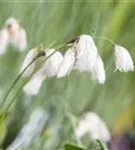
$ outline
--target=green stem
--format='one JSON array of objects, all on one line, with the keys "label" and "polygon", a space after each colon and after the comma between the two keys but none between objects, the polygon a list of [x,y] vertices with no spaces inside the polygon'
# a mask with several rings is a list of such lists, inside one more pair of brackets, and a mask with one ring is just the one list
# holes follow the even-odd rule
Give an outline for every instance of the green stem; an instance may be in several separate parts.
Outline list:
[{"label": "green stem", "polygon": [[42,51],[28,64],[16,78],[13,82],[10,87],[6,93],[4,97],[1,105],[3,104],[8,97],[11,92],[12,91],[14,87],[17,83],[26,70],[34,63],[34,61],[38,60],[36,59],[44,55]]},{"label": "green stem", "polygon": [[109,42],[113,45],[116,45],[116,43],[110,39],[106,37],[94,36],[93,37],[93,38],[101,40],[104,40]]}]

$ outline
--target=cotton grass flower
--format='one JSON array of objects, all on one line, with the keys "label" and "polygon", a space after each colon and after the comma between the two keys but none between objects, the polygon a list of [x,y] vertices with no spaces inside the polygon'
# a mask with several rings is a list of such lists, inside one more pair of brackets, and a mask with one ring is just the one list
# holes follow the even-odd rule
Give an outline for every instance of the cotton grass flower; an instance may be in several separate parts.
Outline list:
[{"label": "cotton grass flower", "polygon": [[57,75],[58,71],[59,68],[63,60],[63,57],[61,53],[59,52],[57,52],[53,49],[47,49],[49,50],[45,50],[46,58],[48,57],[48,58],[44,63],[41,68],[37,71],[23,88],[23,90],[26,94],[27,95],[36,95],[38,94],[43,82],[46,78],[47,77],[53,77]]},{"label": "cotton grass flower", "polygon": [[98,81],[98,83],[103,84],[105,82],[106,78],[104,66],[103,62],[100,56],[99,56],[97,48],[92,37],[88,35],[81,35],[78,40],[78,41],[76,45],[76,51],[77,55],[76,53],[77,60],[75,64],[75,69],[79,70],[80,72],[84,72],[86,71],[91,73],[93,79]]},{"label": "cotton grass flower", "polygon": [[104,121],[102,121],[102,120],[97,114],[93,112],[90,112],[88,113],[84,116],[85,117],[81,119],[78,126],[75,131],[75,134],[78,139],[81,139],[87,132],[89,136],[89,137],[93,139],[100,139],[105,141],[106,142],[110,140],[110,134],[108,129]]},{"label": "cotton grass flower", "polygon": [[44,127],[47,120],[48,120],[49,116],[48,112],[44,111],[42,108],[38,108],[32,112],[32,113],[28,122],[24,126],[21,130],[20,132],[15,139],[8,148],[8,150],[14,150],[19,148],[23,148],[25,149],[31,144],[34,139],[39,137]]},{"label": "cotton grass flower", "polygon": [[49,77],[53,77],[57,75],[59,68],[63,60],[63,55],[59,52],[57,50],[57,52],[53,49],[47,49],[49,50],[45,50],[46,57],[49,57],[49,59],[47,59],[47,62],[46,60],[42,67],[42,69],[43,69],[46,76]]},{"label": "cotton grass flower", "polygon": [[92,70],[91,72],[92,74],[92,78],[97,81],[99,82],[97,83],[103,84],[104,84],[104,83],[106,79],[106,75],[104,67],[104,64],[100,56],[97,56],[95,63],[95,65]]},{"label": "cotton grass flower", "polygon": [[24,91],[26,95],[33,95],[33,96],[38,94],[42,84],[46,77],[44,73],[45,72],[43,72],[40,70],[34,74],[30,80],[31,81],[27,81],[29,82],[23,87],[23,91]]},{"label": "cotton grass flower", "polygon": [[14,47],[20,51],[24,51],[26,49],[27,45],[27,37],[25,29],[24,29],[21,27],[20,26],[18,22],[15,18],[10,18],[6,20],[4,28],[8,31],[9,35],[9,43],[13,45]]},{"label": "cotton grass flower", "polygon": [[67,75],[72,71],[75,61],[75,53],[73,48],[72,47],[68,49],[65,54],[62,62],[59,69],[57,76],[57,78],[63,77]]},{"label": "cotton grass flower", "polygon": [[118,70],[122,72],[134,71],[134,66],[133,61],[131,57],[129,52],[128,51],[128,50],[123,47],[119,45],[115,45],[115,50],[114,54],[115,56],[115,60],[116,70]]},{"label": "cotton grass flower", "polygon": [[6,29],[2,29],[0,32],[0,55],[3,55],[6,51],[9,41],[9,34],[7,30]]},{"label": "cotton grass flower", "polygon": [[85,35],[81,35],[78,39],[78,41],[76,45],[76,52],[77,50],[76,54],[77,52],[76,58],[77,56],[76,60],[77,59],[75,68],[81,72],[88,71],[90,71],[93,67],[95,63],[97,55],[98,55],[98,51],[93,39],[91,36],[87,35],[83,34]]},{"label": "cotton grass flower", "polygon": [[[30,50],[26,56],[24,60],[21,68],[20,71],[21,72],[32,62],[35,57],[36,59],[37,54],[38,56],[38,51],[35,47],[34,49]],[[35,66],[35,62],[33,62],[27,69],[23,74],[23,75],[21,76],[26,77],[30,76],[33,71],[34,71]]]}]

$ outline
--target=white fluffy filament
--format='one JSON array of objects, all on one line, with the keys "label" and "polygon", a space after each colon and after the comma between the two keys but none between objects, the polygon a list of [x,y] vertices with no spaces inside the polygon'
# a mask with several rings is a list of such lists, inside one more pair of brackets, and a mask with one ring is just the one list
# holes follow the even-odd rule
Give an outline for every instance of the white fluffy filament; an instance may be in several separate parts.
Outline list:
[{"label": "white fluffy filament", "polygon": [[35,138],[39,137],[39,136],[41,133],[47,120],[48,120],[49,115],[48,112],[45,111],[41,108],[37,108],[37,109],[33,111],[31,115],[29,120],[24,127],[23,127],[18,135],[9,147],[8,149],[10,150],[10,149],[14,150],[20,148],[24,148],[24,149],[30,145],[34,139]]},{"label": "white fluffy filament", "polygon": [[133,61],[129,52],[128,51],[128,50],[121,46],[117,45],[115,45],[115,50],[114,54],[115,56],[115,60],[116,70],[122,71],[123,72],[134,71],[134,66]]},{"label": "white fluffy filament", "polygon": [[100,56],[97,56],[94,67],[93,68],[91,71],[92,75],[92,78],[97,81],[99,82],[97,83],[103,84],[104,84],[104,83],[106,79],[106,75],[103,62]]},{"label": "white fluffy filament", "polygon": [[[30,50],[26,56],[21,67],[20,72],[21,72],[27,67],[30,62],[31,64],[31,61],[38,55],[38,51],[35,47],[35,49]],[[35,66],[35,62],[33,62],[23,74],[22,76],[25,77],[27,77],[31,75],[31,74],[34,70]]]},{"label": "white fluffy filament", "polygon": [[90,112],[86,114],[83,119],[81,119],[78,126],[75,131],[76,136],[80,139],[81,138],[87,133],[89,134],[90,138],[95,139],[101,139],[105,141],[106,142],[110,140],[110,134],[105,122],[103,122],[101,118],[95,113],[94,112]]},{"label": "white fluffy filament", "polygon": [[74,48],[69,48],[66,52],[63,59],[62,64],[60,66],[57,76],[58,78],[63,77],[67,75],[72,71],[75,61],[75,53],[73,49]]},{"label": "white fluffy filament", "polygon": [[27,81],[29,82],[23,87],[23,91],[24,91],[26,95],[31,95],[29,96],[33,95],[34,96],[38,94],[42,84],[46,77],[44,73],[45,72],[43,72],[40,70],[34,74],[30,80],[31,81]]}]

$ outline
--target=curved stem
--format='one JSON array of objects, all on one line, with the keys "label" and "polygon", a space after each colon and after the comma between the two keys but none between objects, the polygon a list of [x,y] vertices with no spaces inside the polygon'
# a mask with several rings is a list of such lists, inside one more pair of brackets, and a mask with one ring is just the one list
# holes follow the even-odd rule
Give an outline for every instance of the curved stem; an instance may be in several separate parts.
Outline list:
[{"label": "curved stem", "polygon": [[31,64],[32,66],[32,63],[37,59],[33,59],[24,69],[17,77],[13,82],[5,95],[2,102],[4,102],[8,97],[13,88],[16,84],[23,74],[28,68]]},{"label": "curved stem", "polygon": [[116,45],[116,43],[110,39],[106,37],[101,37],[103,36],[99,37],[101,36],[93,36],[93,38],[101,40],[105,40],[109,42],[113,45]]},{"label": "curved stem", "polygon": [[13,82],[8,90],[5,95],[3,99],[2,104],[3,104],[8,97],[13,88],[17,83],[26,70],[34,63],[34,61],[38,60],[36,59],[44,55],[44,52],[40,51],[42,52],[38,52],[40,53],[28,64],[16,78]]},{"label": "curved stem", "polygon": [[[45,55],[45,52],[44,51],[40,51],[38,55],[29,63],[17,77],[13,82],[7,92],[4,97],[1,105],[4,103],[13,89],[14,87],[17,83],[24,73],[34,62],[35,61],[40,57]],[[58,51],[55,51],[52,53],[47,57],[46,57],[44,61],[45,61],[50,58],[53,54],[57,52]],[[59,49],[64,46],[66,46],[66,44],[62,44],[64,45],[61,45],[55,48]],[[12,105],[12,102],[14,98],[13,98],[11,102]],[[10,107],[9,105],[8,109]]]}]

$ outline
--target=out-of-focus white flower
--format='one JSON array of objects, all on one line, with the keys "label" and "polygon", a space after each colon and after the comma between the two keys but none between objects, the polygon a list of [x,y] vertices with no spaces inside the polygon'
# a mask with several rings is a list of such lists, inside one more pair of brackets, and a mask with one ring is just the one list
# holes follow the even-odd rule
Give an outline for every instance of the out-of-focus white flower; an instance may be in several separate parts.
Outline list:
[{"label": "out-of-focus white flower", "polygon": [[73,48],[69,48],[66,52],[64,56],[63,60],[60,66],[57,76],[58,78],[63,77],[69,74],[73,68],[73,66],[75,62],[75,53]]},{"label": "out-of-focus white flower", "polygon": [[24,92],[28,95],[37,95],[39,92],[41,86],[46,77],[51,77],[56,76],[59,68],[63,59],[63,57],[61,53],[59,52],[57,52],[53,49],[49,49],[51,50],[47,50],[45,51],[46,55],[46,59],[48,56],[48,58],[39,70],[39,71],[34,74],[30,80],[23,88]]},{"label": "out-of-focus white flower", "polygon": [[124,47],[117,45],[115,45],[115,53],[114,51],[115,58],[116,70],[123,71],[124,72],[133,71],[134,70],[134,66],[133,61],[128,51]]},{"label": "out-of-focus white flower", "polygon": [[96,113],[90,112],[86,114],[82,120],[80,120],[79,124],[75,131],[75,133],[76,137],[80,139],[81,138],[87,133],[89,134],[90,138],[95,139],[101,139],[107,142],[108,141],[110,140],[110,134],[108,129],[106,125]]},{"label": "out-of-focus white flower", "polygon": [[48,49],[50,50],[45,50],[46,56],[47,57],[49,57],[45,62],[42,67],[42,71],[43,70],[45,75],[48,77],[52,77],[57,75],[59,68],[63,60],[63,55],[59,52],[57,50],[57,52],[53,49]]},{"label": "out-of-focus white flower", "polygon": [[27,81],[29,82],[23,87],[23,91],[28,95],[37,95],[39,92],[41,86],[46,77],[44,73],[45,72],[42,72],[41,68],[39,71],[34,74],[30,80],[31,81]]},{"label": "out-of-focus white flower", "polygon": [[5,27],[5,28],[8,32],[10,37],[9,38],[9,42],[16,48],[20,51],[22,51],[26,49],[27,45],[27,38],[26,31],[22,28],[21,28],[19,24],[15,18],[11,18],[7,19],[7,20],[4,27]]},{"label": "out-of-focus white flower", "polygon": [[0,55],[4,54],[6,51],[9,41],[9,34],[7,30],[6,29],[2,29],[0,32]]},{"label": "out-of-focus white flower", "polygon": [[[20,71],[21,72],[27,67],[38,54],[38,50],[36,48],[31,50],[30,50],[26,56],[22,65]],[[26,77],[30,76],[33,71],[35,67],[35,62],[33,62],[23,74],[23,75],[21,76]]]},{"label": "out-of-focus white flower", "polygon": [[98,83],[103,84],[105,82],[106,78],[106,76],[103,62],[100,56],[97,56],[95,63],[95,65],[91,71],[92,75],[92,77],[93,79],[98,81]]},{"label": "out-of-focus white flower", "polygon": [[43,129],[45,124],[49,117],[49,116],[48,112],[45,111],[41,108],[37,108],[31,115],[29,120],[27,124],[23,127],[18,135],[12,143],[8,148],[10,150],[14,150],[18,148],[25,148],[27,147],[32,143],[33,139],[39,137]]},{"label": "out-of-focus white flower", "polygon": [[14,18],[8,18],[5,22],[4,28],[6,28],[10,33],[11,34],[12,34],[17,31],[18,31],[19,27],[20,27],[18,21]]},{"label": "out-of-focus white flower", "polygon": [[[22,28],[17,32],[19,32],[17,37],[13,39],[15,40],[11,42],[15,43],[14,44],[16,48],[18,48],[19,51],[22,51],[26,49],[27,47],[27,38],[26,31]],[[18,38],[18,39],[17,40],[17,38]]]},{"label": "out-of-focus white flower", "polygon": [[77,54],[77,59],[75,67],[77,69],[81,72],[86,71],[91,71],[91,70],[93,67],[95,63],[97,55],[98,55],[98,51],[96,46],[91,36],[87,35],[81,35],[78,40],[78,42],[76,46]]}]

